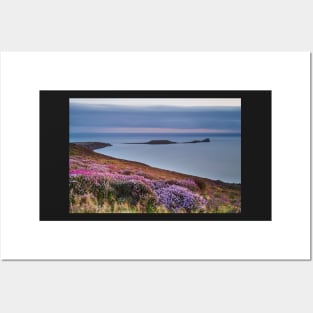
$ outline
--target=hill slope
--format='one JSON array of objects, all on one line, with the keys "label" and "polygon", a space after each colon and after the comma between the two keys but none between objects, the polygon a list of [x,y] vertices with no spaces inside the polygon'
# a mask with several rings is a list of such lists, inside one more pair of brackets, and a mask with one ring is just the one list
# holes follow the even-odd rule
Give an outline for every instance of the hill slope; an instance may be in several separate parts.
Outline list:
[{"label": "hill slope", "polygon": [[70,144],[69,149],[70,161],[70,212],[75,213],[240,213],[241,207],[240,184],[231,184],[165,170],[152,167],[142,163],[119,159],[99,154],[81,145]]}]

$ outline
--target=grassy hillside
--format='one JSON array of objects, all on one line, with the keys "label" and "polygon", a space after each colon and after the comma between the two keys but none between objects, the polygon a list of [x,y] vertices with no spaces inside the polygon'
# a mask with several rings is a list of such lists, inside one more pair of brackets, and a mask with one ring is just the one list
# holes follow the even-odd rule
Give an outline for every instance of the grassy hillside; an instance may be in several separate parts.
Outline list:
[{"label": "grassy hillside", "polygon": [[99,154],[82,146],[70,144],[69,148],[70,182],[70,213],[77,213],[240,213],[241,207],[241,199],[240,184],[230,184],[151,167],[142,163],[123,160]]}]

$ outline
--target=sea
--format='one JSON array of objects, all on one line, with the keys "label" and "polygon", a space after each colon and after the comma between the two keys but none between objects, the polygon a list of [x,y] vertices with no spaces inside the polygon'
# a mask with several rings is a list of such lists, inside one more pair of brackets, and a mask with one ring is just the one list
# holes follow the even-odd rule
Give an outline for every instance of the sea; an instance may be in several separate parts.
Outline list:
[{"label": "sea", "polygon": [[[113,146],[95,150],[98,153],[126,160],[141,162],[151,166],[159,168],[196,176],[233,183],[241,183],[241,136],[237,134],[213,134],[175,133],[118,133],[70,133],[70,142],[81,142],[92,141],[109,143]],[[182,143],[180,144],[156,145],[142,144],[126,144],[129,143],[138,143],[150,141],[151,140],[169,140]],[[197,140],[202,140],[210,137],[210,142],[190,144],[182,142]]]}]

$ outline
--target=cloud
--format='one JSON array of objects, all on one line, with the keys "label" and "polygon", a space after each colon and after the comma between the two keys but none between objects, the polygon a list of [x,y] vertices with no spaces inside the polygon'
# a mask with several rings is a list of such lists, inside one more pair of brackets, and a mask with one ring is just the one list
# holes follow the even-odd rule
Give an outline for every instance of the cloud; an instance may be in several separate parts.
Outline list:
[{"label": "cloud", "polygon": [[123,129],[128,132],[143,131],[147,132],[147,129],[163,130],[180,131],[187,130],[191,132],[197,129],[204,129],[207,131],[215,130],[217,132],[227,131],[228,132],[240,132],[241,126],[241,106],[184,106],[166,105],[158,106],[150,105],[146,106],[130,105],[125,105],[125,98],[123,104],[117,105],[97,104],[96,106],[91,104],[78,105],[76,102],[70,102],[70,132],[90,132],[91,129],[115,132]]}]

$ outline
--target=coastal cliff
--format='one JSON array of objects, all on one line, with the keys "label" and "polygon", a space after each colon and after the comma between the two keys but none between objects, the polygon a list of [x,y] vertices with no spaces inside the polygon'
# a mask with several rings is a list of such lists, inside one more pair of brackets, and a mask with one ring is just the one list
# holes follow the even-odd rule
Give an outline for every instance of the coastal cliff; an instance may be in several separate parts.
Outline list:
[{"label": "coastal cliff", "polygon": [[88,149],[94,150],[107,147],[109,146],[113,146],[109,143],[97,142],[75,142],[74,144],[81,146]]}]

